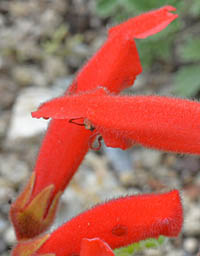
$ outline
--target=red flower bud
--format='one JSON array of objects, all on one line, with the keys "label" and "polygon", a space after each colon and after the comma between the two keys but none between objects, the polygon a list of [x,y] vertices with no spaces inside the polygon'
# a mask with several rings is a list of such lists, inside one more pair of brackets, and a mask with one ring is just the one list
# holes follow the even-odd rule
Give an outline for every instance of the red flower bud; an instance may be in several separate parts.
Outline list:
[{"label": "red flower bud", "polygon": [[12,254],[12,256],[57,256],[54,254],[48,253],[43,255],[37,254],[38,249],[42,246],[49,237],[49,235],[47,234],[38,238],[25,241],[19,242],[18,242],[17,246],[13,249]]},{"label": "red flower bud", "polygon": [[[16,232],[16,236],[18,240],[28,239],[37,235],[45,231],[53,221],[54,219],[58,202],[62,192],[58,192],[52,200],[53,191],[54,189],[54,185],[50,185],[45,188],[39,193],[31,200],[32,191],[34,187],[35,181],[35,177],[34,173],[31,177],[29,182],[24,190],[17,199],[11,206],[10,211],[10,216],[14,227]],[[50,199],[52,199],[51,204],[50,204]]]}]

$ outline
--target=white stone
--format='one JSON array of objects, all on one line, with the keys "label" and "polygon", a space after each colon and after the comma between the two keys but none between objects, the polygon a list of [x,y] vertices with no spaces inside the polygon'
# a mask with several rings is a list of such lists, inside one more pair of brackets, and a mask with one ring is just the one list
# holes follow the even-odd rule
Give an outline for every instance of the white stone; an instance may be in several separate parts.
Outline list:
[{"label": "white stone", "polygon": [[16,238],[15,233],[12,227],[9,227],[5,233],[4,236],[4,240],[8,245],[12,245],[16,242]]},{"label": "white stone", "polygon": [[7,226],[7,224],[5,220],[3,218],[2,220],[0,216],[0,234],[2,234],[5,230]]},{"label": "white stone", "polygon": [[130,154],[130,152],[126,150],[127,151],[122,150],[118,148],[116,148],[106,147],[103,143],[103,148],[107,156],[107,157],[116,171],[119,172],[130,172],[133,168],[131,159]]},{"label": "white stone", "polygon": [[29,171],[28,167],[26,163],[20,160],[14,155],[11,154],[7,156],[0,156],[0,175],[12,184],[19,184],[23,182],[25,182],[29,175]]},{"label": "white stone", "polygon": [[[45,88],[40,88],[30,87],[21,91],[20,95],[18,97],[14,106],[10,125],[7,137],[8,140],[14,140],[20,138],[25,138],[34,136],[43,131],[47,128],[48,121],[43,119],[36,119],[31,117],[31,112],[37,110],[38,106],[42,103],[52,98],[61,95],[65,89],[56,86],[57,87]],[[69,85],[69,81],[66,80],[66,84],[65,88]]]},{"label": "white stone", "polygon": [[195,205],[196,204],[191,204],[189,209],[187,209],[187,212],[185,217],[183,229],[183,233],[188,236],[199,235],[200,233],[200,207]]},{"label": "white stone", "polygon": [[145,147],[145,149],[141,151],[141,155],[143,166],[150,168],[153,167],[158,166],[160,162],[161,156],[161,152],[150,149],[146,149]]},{"label": "white stone", "polygon": [[190,237],[192,238],[189,238],[185,239],[183,246],[184,249],[189,253],[195,253],[198,247],[198,243],[197,239]]},{"label": "white stone", "polygon": [[0,177],[0,205],[2,206],[9,201],[9,199],[13,198],[13,194],[14,194],[12,189],[9,185],[7,181],[1,177],[1,174]]}]

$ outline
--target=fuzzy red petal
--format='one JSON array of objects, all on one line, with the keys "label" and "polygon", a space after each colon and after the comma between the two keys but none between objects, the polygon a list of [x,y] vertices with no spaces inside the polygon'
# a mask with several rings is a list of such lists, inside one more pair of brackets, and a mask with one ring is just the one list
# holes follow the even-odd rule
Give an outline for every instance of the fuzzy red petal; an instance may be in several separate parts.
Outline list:
[{"label": "fuzzy red petal", "polygon": [[106,88],[102,87],[98,87],[97,89],[90,91],[86,92],[82,92],[78,94],[74,94],[72,95],[59,97],[51,100],[42,104],[38,109],[38,110],[31,113],[32,117],[37,118],[46,118],[63,119],[80,118],[81,116],[86,117],[90,105],[91,106],[98,107],[99,103],[99,99],[100,100],[106,96],[106,98],[109,94],[109,92]]},{"label": "fuzzy red petal", "polygon": [[109,30],[109,34],[112,36],[120,33],[124,33],[125,30],[128,38],[136,38],[140,39],[148,37],[159,32],[169,25],[172,21],[178,17],[178,15],[170,12],[172,11],[176,11],[176,8],[175,8],[171,6],[165,6],[157,10],[151,11],[133,18],[132,18],[125,22],[119,25],[114,27]]},{"label": "fuzzy red petal", "polygon": [[126,32],[120,34],[115,37],[109,37],[105,43],[93,57],[79,72],[76,77],[76,85],[77,87],[76,92],[84,91],[93,89],[101,85],[108,88],[111,92],[119,92],[124,89],[133,85],[137,75],[139,75],[142,71],[139,57],[135,42],[132,38],[130,39],[126,37]]}]

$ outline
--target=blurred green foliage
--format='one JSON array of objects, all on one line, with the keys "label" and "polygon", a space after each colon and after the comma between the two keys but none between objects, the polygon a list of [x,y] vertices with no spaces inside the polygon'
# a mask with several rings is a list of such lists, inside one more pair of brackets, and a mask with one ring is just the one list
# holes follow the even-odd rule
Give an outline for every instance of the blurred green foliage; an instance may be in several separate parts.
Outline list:
[{"label": "blurred green foliage", "polygon": [[141,251],[145,249],[152,248],[157,248],[163,244],[166,240],[167,239],[163,236],[161,236],[157,239],[152,238],[141,241],[137,243],[134,243],[126,247],[124,247],[114,250],[115,256],[130,256],[137,252]]},{"label": "blurred green foliage", "polygon": [[83,36],[80,34],[70,35],[67,27],[66,24],[61,24],[55,31],[51,36],[50,38],[43,40],[42,45],[42,47],[47,55],[50,55],[62,57],[68,56],[67,57],[72,53],[75,46],[80,44],[83,40]]},{"label": "blurred green foliage", "polygon": [[180,68],[176,73],[175,78],[175,88],[174,90],[177,95],[185,97],[191,97],[197,95],[200,90],[200,65],[188,65],[190,66]]},{"label": "blurred green foliage", "polygon": [[[103,0],[96,0],[96,9],[98,14],[102,17],[113,17],[115,21],[120,22],[130,17],[132,17],[146,11],[164,6],[165,5],[166,5],[166,0],[158,0],[160,1],[154,0]],[[176,7],[178,7],[182,6],[183,1],[177,0],[167,0],[167,5],[172,5]]]},{"label": "blurred green foliage", "polygon": [[47,54],[57,54],[59,52],[60,48],[60,46],[67,36],[68,32],[68,30],[67,26],[62,25],[54,32],[56,33],[52,34],[51,38],[43,42],[42,45],[44,49]]},{"label": "blurred green foliage", "polygon": [[157,63],[161,63],[167,70],[174,73],[174,93],[178,95],[190,97],[196,95],[200,90],[200,12],[200,0],[194,0],[191,1],[187,0],[158,0],[100,0],[96,0],[96,11],[98,15],[104,18],[110,18],[112,25],[123,21],[129,18],[149,10],[161,7],[165,5],[172,5],[177,8],[177,12],[180,18],[174,21],[163,31],[155,35],[144,40],[136,40],[137,45],[144,70],[155,70],[159,72],[159,69]]}]

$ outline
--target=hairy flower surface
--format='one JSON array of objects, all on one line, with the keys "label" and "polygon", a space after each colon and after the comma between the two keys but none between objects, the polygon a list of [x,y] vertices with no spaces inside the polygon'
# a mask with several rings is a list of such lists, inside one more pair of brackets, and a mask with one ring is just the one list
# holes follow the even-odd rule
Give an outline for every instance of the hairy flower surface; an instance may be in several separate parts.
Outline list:
[{"label": "hairy flower surface", "polygon": [[[48,226],[52,223],[52,217],[47,220],[44,215],[35,222],[35,213],[31,211],[32,207],[28,208],[28,206],[37,196],[41,195],[42,191],[47,191],[50,187],[52,192],[48,194],[48,198],[44,207],[48,213],[52,203],[56,209],[55,200],[64,190],[83,159],[89,148],[89,143],[91,132],[83,129],[77,126],[73,126],[64,120],[52,120],[44,138],[38,156],[34,170],[35,176],[34,184],[31,190],[31,194],[26,203],[26,207],[20,202],[21,198],[20,196],[13,205],[10,213],[10,217],[15,226],[18,235],[18,239],[25,239],[33,237],[46,230]],[[98,51],[78,73],[74,81],[65,94],[69,95],[93,89],[100,85],[106,87],[112,92],[117,93],[126,88],[132,85],[137,75],[141,73],[142,69],[134,38],[143,38],[155,34],[163,29],[173,20],[177,18],[177,14],[170,13],[176,9],[169,6],[164,7],[150,12],[131,19],[128,21],[110,29],[108,39]],[[23,228],[19,231],[22,222],[28,222],[27,229]],[[35,205],[35,211],[39,211],[40,205]],[[36,222],[39,228],[32,230]],[[50,211],[55,213],[55,209]]]},{"label": "hairy flower surface", "polygon": [[[176,237],[181,230],[183,221],[183,213],[181,201],[179,193],[177,190],[171,190],[173,191],[161,194],[149,194],[129,196],[112,200],[92,208],[67,222],[48,236],[39,248],[37,247],[36,255],[50,254],[54,254],[57,256],[66,256],[79,255],[81,251],[81,246],[84,238],[88,239],[99,238],[109,245],[113,249],[118,248],[148,238],[157,238],[161,235],[172,237]],[[30,243],[25,243],[21,242],[17,246],[13,251],[13,256],[17,256],[18,250],[23,251],[23,245],[25,251],[27,244],[30,248]],[[99,251],[99,250],[95,245],[95,250]],[[93,248],[84,248],[88,250]],[[36,243],[33,239],[34,245]]]},{"label": "hairy flower surface", "polygon": [[101,88],[90,93],[75,95],[68,97],[60,97],[43,104],[37,111],[32,113],[33,117],[42,117],[44,116],[61,119],[69,119],[76,120],[81,119],[86,128],[92,130],[94,134],[100,134],[103,138],[107,146],[114,147],[118,147],[125,149],[136,143],[139,143],[145,146],[167,151],[196,154],[200,154],[200,103],[196,101],[160,96],[118,96],[107,93],[105,89]]}]

